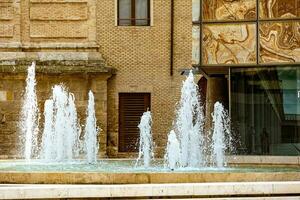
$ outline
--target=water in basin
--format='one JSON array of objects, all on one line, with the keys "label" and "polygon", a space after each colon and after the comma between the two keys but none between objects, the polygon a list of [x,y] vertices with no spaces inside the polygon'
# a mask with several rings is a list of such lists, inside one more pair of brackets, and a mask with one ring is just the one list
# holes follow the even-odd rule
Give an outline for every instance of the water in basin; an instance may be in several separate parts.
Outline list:
[{"label": "water in basin", "polygon": [[168,168],[164,167],[164,162],[161,160],[155,160],[150,167],[146,167],[140,166],[134,167],[136,160],[129,160],[109,159],[107,160],[98,160],[93,164],[87,164],[84,160],[80,160],[69,162],[63,162],[65,163],[58,162],[46,163],[42,161],[34,160],[30,162],[26,162],[22,160],[5,161],[1,161],[0,166],[0,172],[88,172],[111,173],[149,173],[156,172],[197,173],[210,173],[239,172],[243,173],[260,172],[268,173],[269,172],[300,172],[300,167],[294,166],[287,166],[281,167],[277,166],[249,165],[242,166],[234,165],[230,165],[226,167],[198,167],[200,168],[192,167],[186,167],[178,168],[172,171]]}]

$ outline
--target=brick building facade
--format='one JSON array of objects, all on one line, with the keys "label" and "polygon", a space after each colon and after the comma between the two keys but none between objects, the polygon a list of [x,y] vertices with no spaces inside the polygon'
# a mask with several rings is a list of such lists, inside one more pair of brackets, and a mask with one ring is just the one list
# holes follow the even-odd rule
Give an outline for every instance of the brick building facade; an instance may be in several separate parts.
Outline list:
[{"label": "brick building facade", "polygon": [[[173,6],[170,1],[150,0],[151,20],[150,26],[117,26],[118,1],[110,0],[22,0],[6,0],[0,2],[0,136],[0,156],[5,157],[17,157],[21,145],[18,138],[18,123],[23,91],[25,86],[26,69],[32,61],[36,61],[37,67],[37,88],[39,105],[41,113],[40,126],[42,130],[43,123],[42,115],[44,101],[51,96],[51,87],[55,84],[64,83],[75,96],[77,108],[81,122],[84,120],[87,101],[87,95],[89,88],[94,92],[96,103],[96,115],[99,126],[103,129],[99,136],[101,157],[123,157],[134,156],[136,152],[128,153],[119,151],[119,127],[119,97],[121,93],[150,93],[151,110],[153,114],[153,134],[157,156],[162,155],[166,144],[166,137],[171,128],[174,115],[175,104],[178,100],[182,78],[180,74],[181,69],[190,67],[192,63],[192,1],[175,0]],[[171,27],[171,6],[173,7],[174,26]],[[171,56],[171,45],[173,50]]]}]

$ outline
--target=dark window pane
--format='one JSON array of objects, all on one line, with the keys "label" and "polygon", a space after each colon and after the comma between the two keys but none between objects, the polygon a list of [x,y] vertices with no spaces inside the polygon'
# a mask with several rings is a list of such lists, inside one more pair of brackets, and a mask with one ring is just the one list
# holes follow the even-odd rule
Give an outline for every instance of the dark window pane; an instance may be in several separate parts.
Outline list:
[{"label": "dark window pane", "polygon": [[131,13],[131,0],[119,0],[119,25],[130,25]]},{"label": "dark window pane", "polygon": [[127,25],[145,26],[150,25],[150,11],[149,4],[150,0],[119,0],[118,9],[119,9],[118,14],[118,25],[129,26]]},{"label": "dark window pane", "polygon": [[143,26],[147,26],[148,24],[148,20],[146,19],[136,19],[136,25]]},{"label": "dark window pane", "polygon": [[119,25],[122,26],[126,26],[131,25],[131,20],[127,19],[129,20],[125,19],[119,19]]},{"label": "dark window pane", "polygon": [[136,14],[135,12],[136,21],[136,25],[147,25],[148,23],[148,22],[147,18],[149,17],[148,14],[148,0],[135,0],[135,8]]}]

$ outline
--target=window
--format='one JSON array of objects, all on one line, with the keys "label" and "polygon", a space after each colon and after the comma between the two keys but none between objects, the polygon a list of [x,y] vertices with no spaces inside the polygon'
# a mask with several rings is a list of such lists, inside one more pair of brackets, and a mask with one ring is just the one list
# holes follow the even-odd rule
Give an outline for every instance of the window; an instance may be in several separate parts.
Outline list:
[{"label": "window", "polygon": [[150,93],[119,93],[119,152],[137,152],[138,150],[139,132],[138,125],[142,116],[144,112],[150,109]]},{"label": "window", "polygon": [[300,99],[298,95],[300,84],[299,80],[300,76],[300,67],[278,66],[279,67],[257,68],[232,68],[230,73],[231,87],[231,120],[236,134],[240,136],[240,145],[238,145],[238,153],[244,154],[263,155],[300,155]]},{"label": "window", "polygon": [[118,25],[121,26],[149,26],[150,24],[150,0],[118,0]]}]

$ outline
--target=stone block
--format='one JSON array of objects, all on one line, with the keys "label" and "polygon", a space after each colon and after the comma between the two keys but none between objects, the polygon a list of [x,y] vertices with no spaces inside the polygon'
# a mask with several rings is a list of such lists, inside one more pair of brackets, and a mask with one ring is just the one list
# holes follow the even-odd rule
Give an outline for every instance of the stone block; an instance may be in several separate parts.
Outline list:
[{"label": "stone block", "polygon": [[[33,21],[30,25],[30,37],[35,38],[86,38],[88,35],[88,27],[86,23],[79,21],[46,21],[48,22],[40,21]],[[0,30],[0,34],[1,36],[1,32]]]},{"label": "stone block", "polygon": [[14,33],[14,25],[12,24],[1,22],[0,23],[0,39],[1,37],[5,38],[9,38],[13,37]]},{"label": "stone block", "polygon": [[87,20],[88,18],[88,9],[87,4],[86,2],[72,3],[71,2],[67,3],[63,2],[64,3],[32,3],[30,9],[30,19],[33,20],[47,20],[45,21],[54,20],[67,20],[71,21],[76,20]]},{"label": "stone block", "polygon": [[9,20],[13,19],[13,10],[12,6],[8,5],[0,5],[0,19],[3,20]]}]

